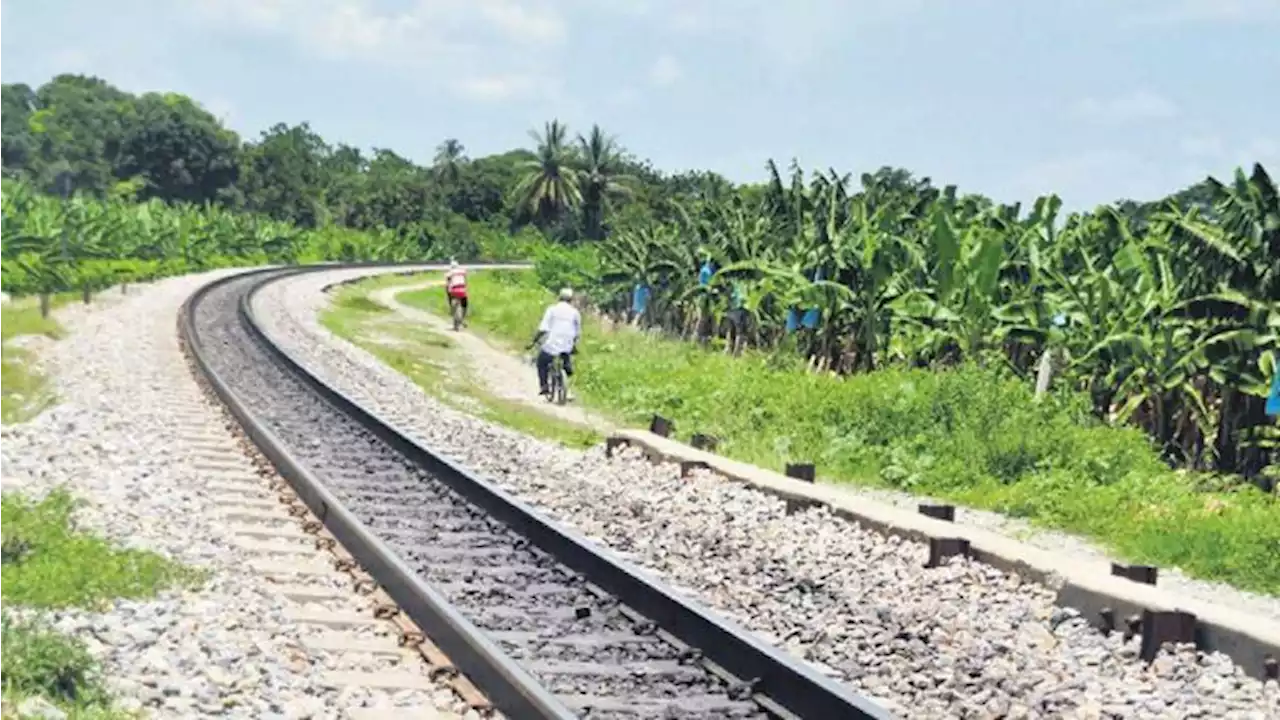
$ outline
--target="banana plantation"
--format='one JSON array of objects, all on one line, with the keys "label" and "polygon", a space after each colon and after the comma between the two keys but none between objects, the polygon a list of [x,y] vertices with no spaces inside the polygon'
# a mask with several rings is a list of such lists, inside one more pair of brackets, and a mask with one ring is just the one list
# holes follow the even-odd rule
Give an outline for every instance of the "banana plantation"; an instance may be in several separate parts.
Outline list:
[{"label": "banana plantation", "polygon": [[3,193],[3,290],[13,295],[49,295],[66,291],[82,292],[87,302],[91,294],[112,286],[221,267],[330,261],[402,261],[449,257],[450,253],[470,257],[482,252],[474,242],[449,243],[422,233],[413,234],[386,229],[358,230],[331,225],[309,230],[261,216],[229,211],[214,205],[167,204],[156,198],[140,204],[131,200],[127,184],[106,200],[82,194],[65,199],[35,191],[29,183],[5,179]]},{"label": "banana plantation", "polygon": [[944,369],[968,362],[1002,366],[1019,377],[1089,394],[1094,415],[1107,422],[1136,424],[1147,431],[1173,465],[1257,476],[1280,449],[1279,433],[1264,409],[1280,346],[1280,200],[1274,183],[1260,164],[1224,183],[1208,179],[1203,200],[1138,207],[1128,204],[1063,216],[1057,196],[1042,197],[1028,210],[956,193],[955,188],[888,188],[865,175],[857,188],[849,175],[808,175],[795,166],[786,179],[771,162],[768,185],[735,191],[713,186],[674,210],[670,218],[621,229],[601,245],[601,271],[595,291],[607,311],[657,331],[724,345],[726,351],[800,352],[815,371],[849,375],[891,365]]}]

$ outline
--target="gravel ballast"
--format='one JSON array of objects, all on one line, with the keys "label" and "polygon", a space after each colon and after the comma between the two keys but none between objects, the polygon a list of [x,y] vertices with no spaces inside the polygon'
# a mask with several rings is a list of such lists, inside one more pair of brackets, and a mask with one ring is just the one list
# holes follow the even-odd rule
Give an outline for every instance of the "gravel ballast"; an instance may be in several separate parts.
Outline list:
[{"label": "gravel ballast", "polygon": [[[129,294],[105,304],[58,315],[70,335],[43,348],[42,366],[54,376],[59,403],[28,423],[3,428],[4,489],[38,497],[61,485],[87,504],[75,516],[77,525],[125,546],[151,550],[209,572],[209,581],[194,591],[166,591],[153,600],[116,601],[107,612],[53,611],[46,614],[53,626],[85,642],[102,664],[108,681],[125,709],[140,709],[158,718],[338,718],[351,699],[316,682],[322,668],[297,651],[300,631],[282,615],[287,602],[269,588],[266,580],[245,570],[250,556],[235,545],[226,523],[213,513],[215,495],[192,465],[178,432],[188,421],[179,415],[177,397],[198,398],[198,390],[179,349],[176,323],[181,303],[200,286],[231,271],[226,270],[131,287]],[[218,410],[207,405],[210,426],[220,421]]]},{"label": "gravel ballast", "polygon": [[584,452],[567,450],[482,422],[435,401],[398,373],[319,326],[316,313],[329,301],[321,287],[368,270],[316,274],[278,282],[259,293],[255,307],[267,333],[325,380],[432,447],[538,505],[551,516],[609,546],[702,601],[888,705],[904,718],[967,718],[1280,718],[1280,688],[1247,677],[1223,655],[1201,655],[1189,647],[1161,655],[1150,668],[1137,661],[1138,642],[1100,635],[1068,609],[1054,608],[1051,591],[976,563],[958,560],[943,569],[923,570],[924,546],[884,537],[816,509],[787,516],[782,501],[702,472],[682,481],[675,465],[653,466],[626,452],[608,460],[600,447]]}]

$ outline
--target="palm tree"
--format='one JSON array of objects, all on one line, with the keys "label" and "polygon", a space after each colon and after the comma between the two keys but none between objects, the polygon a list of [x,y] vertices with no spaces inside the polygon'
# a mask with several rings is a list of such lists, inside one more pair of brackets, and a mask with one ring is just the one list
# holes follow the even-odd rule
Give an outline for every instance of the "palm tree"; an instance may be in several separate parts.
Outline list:
[{"label": "palm tree", "polygon": [[448,138],[437,147],[434,159],[434,169],[438,175],[452,183],[456,183],[459,175],[460,166],[466,163],[465,149],[462,143],[455,138]]},{"label": "palm tree", "polygon": [[627,194],[631,189],[626,185],[632,178],[621,173],[621,154],[613,137],[605,134],[598,125],[593,125],[589,137],[579,135],[577,139],[582,165],[580,172],[580,186],[582,194],[582,210],[585,236],[591,240],[601,240],[604,235],[604,218],[611,198]]},{"label": "palm tree", "polygon": [[523,166],[528,172],[515,189],[520,209],[527,216],[547,222],[558,217],[564,212],[578,206],[582,200],[578,172],[571,164],[571,153],[566,141],[569,128],[557,120],[546,123],[542,134],[530,130],[530,134],[536,145],[535,157],[525,162]]}]

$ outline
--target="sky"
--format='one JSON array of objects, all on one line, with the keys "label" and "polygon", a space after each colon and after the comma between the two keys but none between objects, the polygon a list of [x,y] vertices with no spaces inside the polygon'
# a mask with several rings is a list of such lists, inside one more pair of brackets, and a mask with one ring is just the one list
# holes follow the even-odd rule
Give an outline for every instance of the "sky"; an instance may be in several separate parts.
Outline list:
[{"label": "sky", "polygon": [[631,152],[664,170],[711,169],[739,182],[763,180],[765,160],[862,173],[888,164],[1007,203],[1057,191],[1069,208],[1082,209],[1121,198],[1156,199],[1211,174],[1223,178],[1240,165],[1280,166],[1280,0],[376,0],[10,0],[0,5],[0,74],[5,82],[41,83],[63,71],[96,75],[132,92],[170,90],[189,94],[247,139],[278,122],[307,122],[330,142],[385,148],[427,164],[443,138],[458,138],[472,157],[530,145],[529,131],[556,117],[577,134],[597,122]]}]

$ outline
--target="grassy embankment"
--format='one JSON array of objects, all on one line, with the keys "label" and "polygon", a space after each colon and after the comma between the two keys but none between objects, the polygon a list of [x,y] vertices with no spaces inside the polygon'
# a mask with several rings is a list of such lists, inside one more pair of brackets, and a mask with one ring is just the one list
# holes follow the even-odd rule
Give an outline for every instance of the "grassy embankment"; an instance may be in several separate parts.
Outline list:
[{"label": "grassy embankment", "polygon": [[[806,372],[793,359],[755,355],[734,359],[677,341],[658,339],[628,330],[607,332],[599,322],[587,318],[574,387],[585,406],[635,426],[645,426],[654,412],[673,419],[682,439],[695,431],[718,435],[722,454],[777,470],[787,462],[813,461],[825,481],[902,489],[1027,519],[1036,525],[1079,533],[1132,560],[1181,568],[1188,573],[1264,593],[1280,594],[1280,503],[1250,487],[1231,492],[1208,492],[1212,477],[1167,469],[1139,430],[1101,426],[1089,417],[1081,398],[1062,393],[1047,402],[1033,403],[1031,388],[982,368],[968,367],[946,372],[892,369],[842,379]],[[476,301],[469,319],[472,329],[511,349],[526,342],[551,296],[528,272],[477,273],[470,281]],[[439,292],[400,293],[399,301],[442,315],[446,309]]]},{"label": "grassy embankment", "polygon": [[562,443],[571,447],[589,447],[601,441],[603,437],[593,429],[547,416],[536,409],[491,393],[472,372],[449,333],[442,333],[401,318],[369,297],[370,292],[390,286],[428,282],[440,277],[439,273],[423,273],[408,278],[394,275],[372,278],[337,289],[333,302],[321,315],[321,324],[335,334],[362,348],[410,379],[428,394],[448,404],[483,418],[534,436]]},{"label": "grassy embankment", "polygon": [[[73,499],[59,490],[34,503],[18,493],[6,493],[0,502],[0,531],[3,537],[0,595],[6,608],[18,607],[34,610],[75,607],[92,609],[104,607],[112,598],[147,598],[167,586],[197,582],[201,576],[152,553],[119,549],[72,526]],[[114,706],[96,663],[81,642],[50,629],[37,613],[16,618],[7,612],[3,613],[0,646],[4,702],[0,713],[4,718],[17,717],[18,708],[30,703],[51,705],[72,720],[105,720],[133,716]],[[20,346],[24,337],[60,338],[64,331],[53,318],[41,318],[36,298],[19,298],[4,305],[0,312],[3,341],[2,415],[4,424],[24,423],[52,404],[55,398],[46,378],[34,365],[35,351]],[[54,307],[79,299],[73,293],[53,298]]]},{"label": "grassy embankment", "polygon": [[[0,419],[5,424],[24,422],[38,414],[52,403],[54,398],[43,374],[35,367],[33,350],[20,346],[24,337],[45,337],[55,339],[61,336],[63,330],[54,319],[41,317],[37,298],[32,297],[13,299],[0,308],[0,400]],[[74,299],[71,293],[53,298],[53,306],[64,304]]]},{"label": "grassy embankment", "polygon": [[[3,536],[2,597],[7,609],[16,606],[35,610],[69,608],[101,609],[115,598],[148,598],[167,587],[199,583],[203,574],[185,568],[152,553],[119,548],[74,528],[70,519],[76,503],[65,492],[55,491],[36,503],[10,492],[0,502],[0,524]],[[16,619],[6,612],[3,618],[3,637],[0,647],[3,670],[4,718],[17,717],[17,709],[25,703],[50,704],[65,713],[70,720],[111,719],[134,716],[116,707],[102,679],[100,668],[81,642],[52,630],[37,614]]]}]

